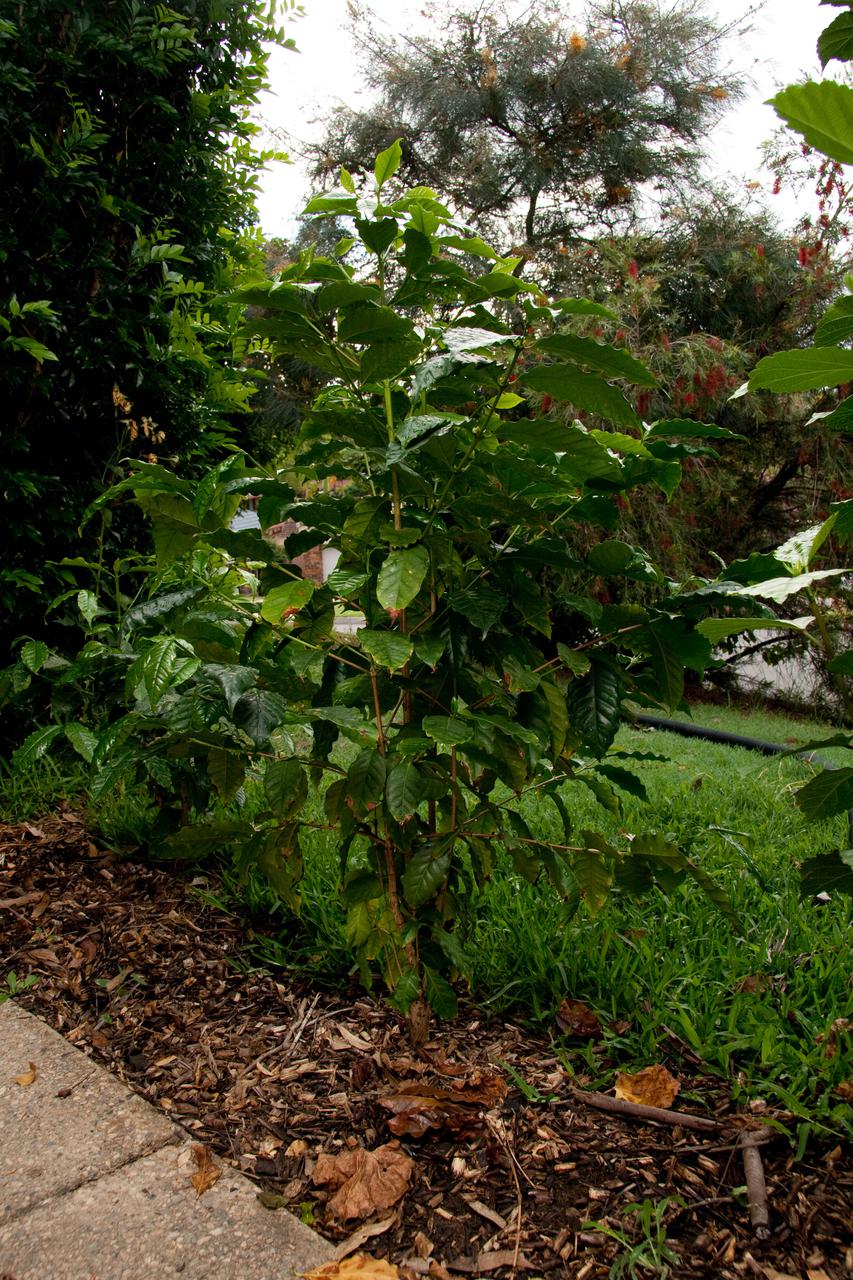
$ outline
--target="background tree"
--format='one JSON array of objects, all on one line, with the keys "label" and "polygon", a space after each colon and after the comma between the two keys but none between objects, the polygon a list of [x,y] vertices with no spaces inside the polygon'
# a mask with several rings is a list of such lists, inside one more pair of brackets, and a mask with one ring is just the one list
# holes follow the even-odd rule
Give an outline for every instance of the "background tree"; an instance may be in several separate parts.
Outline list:
[{"label": "background tree", "polygon": [[641,194],[666,196],[694,173],[704,135],[739,89],[738,81],[721,66],[724,30],[689,0],[665,7],[652,3],[614,0],[568,18],[562,5],[536,3],[517,21],[498,3],[478,3],[456,12],[447,6],[434,25],[437,36],[385,37],[365,7],[353,5],[353,36],[361,52],[366,82],[377,94],[376,102],[362,112],[341,108],[330,118],[325,136],[315,151],[315,177],[325,181],[340,163],[355,174],[369,172],[375,152],[399,136],[403,146],[402,179],[436,188],[476,229],[505,248],[517,242],[537,251],[601,226],[629,223]]},{"label": "background tree", "polygon": [[114,0],[0,0],[0,166],[4,175],[0,206],[0,363],[4,405],[0,485],[4,494],[4,550],[0,589],[0,645],[43,624],[45,605],[63,576],[71,586],[71,572],[50,567],[64,557],[90,553],[94,535],[77,536],[81,514],[124,453],[163,454],[191,465],[239,435],[253,381],[232,358],[231,329],[238,313],[211,301],[254,254],[254,192],[264,157],[255,150],[249,113],[266,81],[265,40],[281,39],[262,0],[176,0],[171,8]]}]

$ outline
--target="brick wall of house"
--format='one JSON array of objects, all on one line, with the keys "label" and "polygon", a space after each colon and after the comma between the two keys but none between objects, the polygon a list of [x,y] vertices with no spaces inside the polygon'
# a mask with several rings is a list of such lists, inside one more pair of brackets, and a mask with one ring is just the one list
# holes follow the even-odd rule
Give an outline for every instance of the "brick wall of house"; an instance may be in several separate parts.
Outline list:
[{"label": "brick wall of house", "polygon": [[[302,571],[304,577],[321,586],[324,581],[322,551],[322,546],[319,545],[292,559],[292,563],[296,564]],[[264,536],[283,548],[287,538],[302,530],[306,527],[295,521],[289,520],[271,526],[264,531]]]}]

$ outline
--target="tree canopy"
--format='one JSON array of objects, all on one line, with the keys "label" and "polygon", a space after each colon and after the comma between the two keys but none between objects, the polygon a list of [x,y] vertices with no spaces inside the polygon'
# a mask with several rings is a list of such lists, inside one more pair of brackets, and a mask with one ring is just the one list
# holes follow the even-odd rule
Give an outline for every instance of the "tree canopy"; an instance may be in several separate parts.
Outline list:
[{"label": "tree canopy", "polygon": [[326,134],[314,153],[315,176],[324,180],[341,164],[354,173],[369,172],[375,152],[399,136],[403,146],[402,178],[438,189],[478,230],[505,243],[506,234],[534,249],[555,245],[592,228],[621,222],[634,210],[639,193],[654,186],[661,195],[693,174],[706,132],[739,91],[738,81],[722,66],[723,30],[691,0],[665,5],[638,0],[612,0],[571,19],[561,5],[534,3],[518,21],[497,3],[475,3],[457,11],[448,6],[429,36],[386,37],[366,9],[353,5],[353,33],[362,54],[365,78],[378,97],[363,111],[341,108],[329,119]]}]

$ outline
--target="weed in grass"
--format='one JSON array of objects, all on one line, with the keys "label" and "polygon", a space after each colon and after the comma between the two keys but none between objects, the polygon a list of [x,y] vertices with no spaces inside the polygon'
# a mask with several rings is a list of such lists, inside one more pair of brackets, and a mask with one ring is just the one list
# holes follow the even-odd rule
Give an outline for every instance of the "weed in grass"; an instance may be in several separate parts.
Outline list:
[{"label": "weed in grass", "polygon": [[5,976],[4,982],[0,987],[0,1005],[22,992],[37,985],[39,980],[37,975],[29,974],[19,980],[15,971],[9,971]]},{"label": "weed in grass", "polygon": [[[685,1208],[685,1203],[680,1197],[674,1196],[655,1201],[647,1199],[627,1206],[623,1214],[624,1228],[613,1228],[605,1222],[595,1220],[583,1223],[583,1228],[599,1232],[620,1245],[620,1250],[611,1266],[609,1273],[610,1280],[641,1280],[645,1277],[654,1276],[664,1280],[681,1258],[668,1243],[665,1217],[670,1208]],[[629,1233],[628,1218],[633,1218],[634,1239]]]}]

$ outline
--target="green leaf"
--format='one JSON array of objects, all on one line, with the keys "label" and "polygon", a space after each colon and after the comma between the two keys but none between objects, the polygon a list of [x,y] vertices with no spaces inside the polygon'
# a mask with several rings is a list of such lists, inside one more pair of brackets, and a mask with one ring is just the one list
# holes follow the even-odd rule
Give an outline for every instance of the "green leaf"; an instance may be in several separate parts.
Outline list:
[{"label": "green leaf", "polygon": [[280,695],[272,691],[254,688],[242,694],[235,704],[232,715],[235,724],[245,732],[257,746],[262,746],[268,742],[270,735],[285,719],[287,712],[287,703]]},{"label": "green leaf", "polygon": [[25,770],[33,764],[45,754],[57,737],[63,733],[63,727],[59,725],[50,725],[36,730],[28,736],[12,755],[12,765],[14,770],[18,772]]},{"label": "green leaf", "polygon": [[430,966],[424,966],[424,989],[427,1002],[438,1017],[445,1019],[452,1019],[456,1017],[458,1010],[458,1000],[452,987],[442,975]]},{"label": "green leaf", "polygon": [[534,390],[547,393],[560,400],[568,402],[580,409],[588,410],[620,425],[638,427],[642,424],[640,419],[621,391],[600,378],[583,372],[572,366],[564,364],[544,365],[524,372],[518,380]]},{"label": "green leaf", "polygon": [[165,855],[175,858],[191,860],[204,857],[218,850],[230,849],[236,841],[244,839],[252,833],[251,824],[239,821],[223,821],[212,823],[186,826],[170,836],[163,842],[162,849]]},{"label": "green leaf", "polygon": [[805,637],[811,639],[803,626],[785,619],[766,618],[706,618],[697,624],[697,631],[713,644],[732,635],[747,631],[786,629],[796,631]]},{"label": "green leaf", "polygon": [[539,340],[534,344],[537,350],[586,365],[603,373],[608,377],[624,379],[637,385],[652,387],[657,386],[657,381],[647,368],[623,349],[600,343],[594,339],[567,334],[558,334]]},{"label": "green leaf", "polygon": [[650,425],[644,436],[645,440],[656,438],[683,439],[708,438],[714,439],[745,440],[745,436],[737,434],[725,428],[712,424],[695,421],[691,419],[664,419],[656,421]]},{"label": "green leaf", "polygon": [[608,899],[613,881],[614,873],[612,860],[616,852],[600,833],[584,830],[580,837],[587,847],[572,854],[572,870],[581,893],[591,914],[595,916],[602,908]]},{"label": "green leaf", "polygon": [[143,659],[141,672],[143,681],[152,710],[156,710],[160,698],[170,684],[177,663],[178,649],[175,640],[169,637],[161,637],[152,642]]},{"label": "green leaf", "polygon": [[596,766],[598,772],[618,787],[644,802],[648,801],[649,797],[645,786],[636,774],[621,766],[603,762]]},{"label": "green leaf", "polygon": [[354,180],[350,172],[343,166],[340,166],[339,175],[341,187],[348,193],[354,194],[356,190]]},{"label": "green leaf", "polygon": [[364,748],[348,768],[346,783],[346,791],[347,801],[355,814],[364,815],[379,804],[382,798],[386,779],[386,760],[376,749]]},{"label": "green leaf", "polygon": [[64,730],[65,736],[74,749],[87,763],[91,763],[93,759],[98,740],[97,735],[87,727],[76,722],[65,723]]},{"label": "green leaf", "polygon": [[429,568],[429,554],[423,546],[390,552],[379,572],[377,584],[377,598],[380,605],[387,610],[401,610],[407,607],[417,596]]},{"label": "green leaf", "polygon": [[827,63],[833,59],[845,62],[853,60],[853,14],[849,10],[839,14],[827,28],[822,32],[818,39],[817,47],[822,67],[826,67]]},{"label": "green leaf", "polygon": [[848,569],[834,569],[832,570],[819,570],[793,576],[773,578],[753,585],[740,587],[729,594],[754,597],[782,602],[792,595],[808,588],[815,582],[850,573]]},{"label": "green leaf", "polygon": [[401,139],[397,139],[376,157],[374,168],[376,183],[379,190],[399,169],[402,158],[402,150]]},{"label": "green leaf", "polygon": [[105,611],[99,603],[96,596],[90,591],[86,590],[81,590],[77,596],[77,603],[79,611],[90,628],[97,617]]},{"label": "green leaf", "polygon": [[[749,391],[768,390],[779,393],[788,393],[825,388],[831,388],[853,380],[853,351],[837,347],[814,347],[806,349],[797,349],[768,356],[761,360],[749,376]],[[853,90],[848,91],[853,99]]]},{"label": "green leaf", "polygon": [[848,677],[853,678],[853,649],[851,649],[829,661],[827,668],[831,673]]},{"label": "green leaf", "polygon": [[49,655],[49,649],[43,642],[35,640],[28,640],[21,648],[19,656],[24,665],[34,674],[40,671]]},{"label": "green leaf", "polygon": [[413,654],[413,642],[407,637],[395,631],[362,629],[358,633],[358,641],[361,647],[373,660],[376,664],[392,671],[400,670]]},{"label": "green leaf", "polygon": [[464,352],[482,350],[486,350],[495,345],[519,341],[518,335],[511,333],[502,333],[472,326],[462,326],[446,328],[441,335],[441,339],[450,351],[457,352]]},{"label": "green leaf", "polygon": [[245,781],[245,768],[242,758],[235,752],[220,746],[212,746],[208,754],[207,763],[209,776],[221,799],[227,803],[232,800]]},{"label": "green leaf", "polygon": [[268,803],[278,820],[289,820],[302,808],[308,793],[308,778],[304,768],[297,759],[284,759],[270,762],[267,766],[264,778],[264,791]]},{"label": "green leaf", "polygon": [[553,303],[555,307],[564,314],[571,314],[588,315],[611,320],[618,323],[619,318],[615,313],[604,306],[586,299],[562,298]]},{"label": "green leaf", "polygon": [[848,767],[831,770],[826,770],[818,774],[796,793],[795,801],[809,819],[817,819],[829,817],[845,812],[853,807],[853,768]]},{"label": "green leaf", "polygon": [[274,588],[266,595],[261,610],[261,616],[267,621],[277,624],[285,618],[298,614],[310,600],[315,590],[315,584],[307,579],[294,579],[289,582]]},{"label": "green leaf", "polygon": [[853,850],[835,851],[815,856],[802,863],[800,870],[800,890],[802,895],[811,897],[823,892],[843,892],[853,897]]},{"label": "green leaf", "polygon": [[789,86],[769,100],[776,112],[791,129],[802,135],[807,143],[831,158],[846,164],[853,164],[853,89],[829,80]]},{"label": "green leaf", "polygon": [[834,410],[827,413],[815,413],[806,425],[819,421],[822,427],[849,433],[853,433],[853,395],[841,401]]},{"label": "green leaf", "polygon": [[614,738],[621,720],[620,683],[618,674],[610,665],[594,658],[588,674],[575,678],[569,686],[568,705],[571,727],[594,754],[599,756],[604,755]]},{"label": "green leaf", "polygon": [[412,322],[390,308],[371,303],[366,303],[348,310],[338,323],[338,336],[341,341],[361,344],[382,343],[392,342],[412,337],[414,333]]},{"label": "green leaf", "polygon": [[387,778],[386,791],[388,810],[396,820],[402,823],[410,819],[415,813],[424,796],[423,780],[417,767],[412,761],[403,761],[392,768]]},{"label": "green leaf", "polygon": [[824,313],[818,325],[814,335],[814,345],[818,347],[837,345],[853,337],[853,296],[848,295],[837,299]]},{"label": "green leaf", "polygon": [[450,869],[455,837],[451,836],[422,845],[413,856],[402,876],[402,887],[407,902],[414,908],[420,907],[434,896],[444,883]]},{"label": "green leaf", "polygon": [[475,732],[475,725],[456,717],[440,716],[428,716],[423,719],[422,724],[423,731],[427,736],[440,744],[450,746],[463,744],[472,740]]}]

